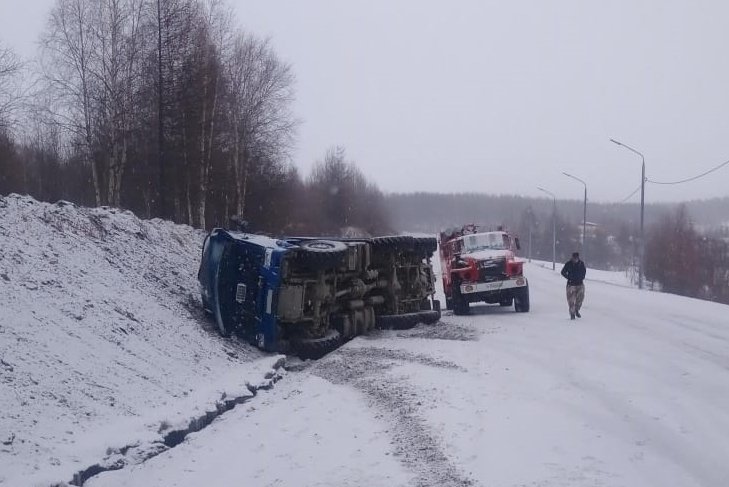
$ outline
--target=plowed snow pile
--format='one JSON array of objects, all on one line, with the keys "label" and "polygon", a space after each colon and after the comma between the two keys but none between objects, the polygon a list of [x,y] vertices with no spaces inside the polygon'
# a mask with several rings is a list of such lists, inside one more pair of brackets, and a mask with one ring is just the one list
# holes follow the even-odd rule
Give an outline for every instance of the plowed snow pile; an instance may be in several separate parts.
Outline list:
[{"label": "plowed snow pile", "polygon": [[83,209],[67,203],[43,204],[30,198],[13,195],[0,199],[0,486],[42,485],[71,480],[73,474],[126,447],[157,441],[167,428],[203,413],[224,396],[251,394],[246,387],[247,381],[260,381],[271,368],[276,357],[264,356],[246,346],[219,339],[199,312],[196,275],[203,232],[160,220],[142,221],[129,212],[111,209]]}]

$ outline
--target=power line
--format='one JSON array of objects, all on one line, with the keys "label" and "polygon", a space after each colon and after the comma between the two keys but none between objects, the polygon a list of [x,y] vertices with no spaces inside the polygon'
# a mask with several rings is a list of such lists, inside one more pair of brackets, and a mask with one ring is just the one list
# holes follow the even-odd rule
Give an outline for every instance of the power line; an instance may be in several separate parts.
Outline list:
[{"label": "power line", "polygon": [[625,198],[619,202],[622,203],[626,202],[630,199],[639,191],[640,191],[642,185],[639,185],[636,189]]},{"label": "power line", "polygon": [[716,171],[729,164],[729,160],[724,162],[702,173],[692,177],[676,181],[671,181],[667,182],[663,181],[656,181],[648,179],[646,181],[654,184],[665,185],[673,185],[685,183],[693,181],[703,177]]}]

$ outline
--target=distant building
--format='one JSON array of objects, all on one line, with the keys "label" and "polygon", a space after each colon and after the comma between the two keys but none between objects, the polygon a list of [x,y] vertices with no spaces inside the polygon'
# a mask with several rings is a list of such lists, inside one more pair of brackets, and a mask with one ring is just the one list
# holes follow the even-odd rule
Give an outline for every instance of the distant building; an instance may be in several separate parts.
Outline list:
[{"label": "distant building", "polygon": [[[584,226],[587,238],[595,238],[596,236],[599,225],[596,223],[587,221]],[[583,225],[579,225],[579,231],[580,239],[582,239]]]}]

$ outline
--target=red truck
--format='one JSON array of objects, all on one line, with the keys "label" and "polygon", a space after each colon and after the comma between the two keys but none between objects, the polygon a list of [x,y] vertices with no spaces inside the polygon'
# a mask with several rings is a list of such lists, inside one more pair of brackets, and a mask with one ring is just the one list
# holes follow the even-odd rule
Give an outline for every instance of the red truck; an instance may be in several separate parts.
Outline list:
[{"label": "red truck", "polygon": [[528,280],[523,274],[523,261],[516,258],[515,253],[520,247],[518,238],[503,230],[491,231],[483,231],[478,225],[466,225],[461,228],[442,231],[439,240],[442,277],[447,309],[452,310],[457,315],[469,314],[470,303],[479,302],[509,306],[513,304],[516,312],[528,312],[530,308]]}]

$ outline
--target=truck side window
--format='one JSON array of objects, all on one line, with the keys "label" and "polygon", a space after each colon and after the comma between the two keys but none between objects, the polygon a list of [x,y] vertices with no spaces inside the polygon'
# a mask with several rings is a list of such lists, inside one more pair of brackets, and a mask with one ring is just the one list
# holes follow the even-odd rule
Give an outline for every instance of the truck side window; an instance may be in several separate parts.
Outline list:
[{"label": "truck side window", "polygon": [[457,254],[461,252],[461,240],[455,240],[452,244],[452,254]]}]

